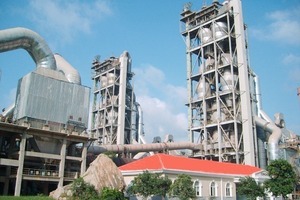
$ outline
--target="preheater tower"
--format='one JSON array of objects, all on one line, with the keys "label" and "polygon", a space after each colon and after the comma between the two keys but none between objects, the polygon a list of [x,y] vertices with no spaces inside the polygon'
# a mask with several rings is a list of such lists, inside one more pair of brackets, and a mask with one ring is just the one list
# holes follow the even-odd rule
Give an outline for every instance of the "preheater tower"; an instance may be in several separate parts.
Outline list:
[{"label": "preheater tower", "polygon": [[92,116],[91,131],[94,136],[98,138],[99,144],[128,144],[132,143],[132,124],[134,124],[132,117],[133,107],[135,102],[134,99],[133,89],[130,82],[133,75],[131,71],[131,59],[128,52],[124,52],[119,58],[111,57],[101,63],[97,58],[93,63],[92,69],[93,71],[94,89],[93,93]]},{"label": "preheater tower", "polygon": [[243,20],[241,4],[240,0],[231,0],[221,4],[215,1],[209,6],[205,6],[199,11],[194,12],[190,10],[190,4],[186,4],[181,15],[181,21],[183,26],[182,35],[185,39],[186,46],[187,72],[188,104],[189,133],[191,142],[203,144],[203,150],[194,156],[200,156],[210,159],[221,161],[225,161],[255,165],[255,125],[253,121],[252,116],[256,115],[255,96],[250,89],[255,87],[253,80],[253,75],[248,65],[247,54],[247,48],[245,36],[245,27]]}]

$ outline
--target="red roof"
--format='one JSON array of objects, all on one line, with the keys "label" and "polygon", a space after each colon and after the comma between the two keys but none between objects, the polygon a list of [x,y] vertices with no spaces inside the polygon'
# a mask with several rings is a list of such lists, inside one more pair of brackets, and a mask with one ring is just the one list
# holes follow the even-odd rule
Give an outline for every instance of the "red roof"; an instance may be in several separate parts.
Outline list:
[{"label": "red roof", "polygon": [[194,158],[189,158],[181,156],[175,156],[164,154],[156,154],[127,164],[118,168],[123,172],[130,171],[135,171],[142,170],[140,171],[163,170],[186,171],[200,173],[216,174],[239,175],[250,175],[256,172],[262,171],[260,170],[262,169],[252,166],[239,164],[219,162],[206,160],[202,160]]}]

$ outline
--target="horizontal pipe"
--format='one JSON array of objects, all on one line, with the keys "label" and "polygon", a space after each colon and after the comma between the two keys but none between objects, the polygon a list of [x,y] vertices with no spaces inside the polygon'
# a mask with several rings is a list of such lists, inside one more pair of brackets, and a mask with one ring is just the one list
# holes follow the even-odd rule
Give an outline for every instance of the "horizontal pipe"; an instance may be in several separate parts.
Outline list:
[{"label": "horizontal pipe", "polygon": [[15,106],[15,103],[14,103],[9,106],[10,107],[4,108],[6,109],[2,112],[2,116],[5,117],[11,117],[13,114]]},{"label": "horizontal pipe", "polygon": [[200,144],[196,144],[189,142],[175,142],[173,143],[161,143],[141,144],[133,144],[115,145],[111,145],[91,146],[88,150],[89,154],[90,153],[98,154],[106,152],[123,153],[126,152],[126,153],[147,152],[154,151],[171,150],[188,149],[196,151],[202,149],[202,145]]}]

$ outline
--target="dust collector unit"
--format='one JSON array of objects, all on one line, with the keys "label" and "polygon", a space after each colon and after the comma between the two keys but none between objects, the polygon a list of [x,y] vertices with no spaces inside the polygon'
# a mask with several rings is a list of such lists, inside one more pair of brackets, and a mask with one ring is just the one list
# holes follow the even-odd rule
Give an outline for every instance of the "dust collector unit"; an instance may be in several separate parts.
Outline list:
[{"label": "dust collector unit", "polygon": [[22,27],[0,30],[0,52],[9,51],[20,48],[26,50],[33,59],[36,64],[36,69],[23,77],[19,81],[14,106],[10,107],[9,115],[13,114],[13,120],[18,124],[29,123],[31,127],[40,128],[46,127],[55,131],[73,131],[82,132],[87,128],[88,120],[89,99],[90,89],[81,85],[80,76],[76,69],[73,68],[63,57],[58,54],[54,55],[43,38],[34,31]]}]

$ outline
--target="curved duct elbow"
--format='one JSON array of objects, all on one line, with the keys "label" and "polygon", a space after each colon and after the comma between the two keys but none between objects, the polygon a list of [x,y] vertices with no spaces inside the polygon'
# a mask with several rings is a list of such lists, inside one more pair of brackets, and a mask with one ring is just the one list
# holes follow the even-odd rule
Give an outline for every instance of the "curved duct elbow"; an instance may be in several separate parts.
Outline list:
[{"label": "curved duct elbow", "polygon": [[57,66],[57,70],[62,72],[65,76],[69,82],[81,85],[81,78],[77,70],[70,64],[60,55],[58,54],[54,54],[54,57],[56,61]]},{"label": "curved duct elbow", "polygon": [[55,70],[56,70],[56,64],[55,59],[52,52],[47,44],[42,37],[35,32],[31,30],[24,28],[18,27],[16,28],[6,29],[0,31],[0,52],[4,52],[17,49],[22,48],[28,52],[33,59],[36,64],[37,67],[42,67],[49,68]]},{"label": "curved duct elbow", "polygon": [[255,117],[255,121],[257,126],[258,126],[264,130],[271,133],[271,134],[268,140],[268,144],[269,158],[271,160],[275,160],[279,158],[279,146],[278,144],[282,135],[282,133],[281,129],[271,122],[268,122],[258,117]]}]

